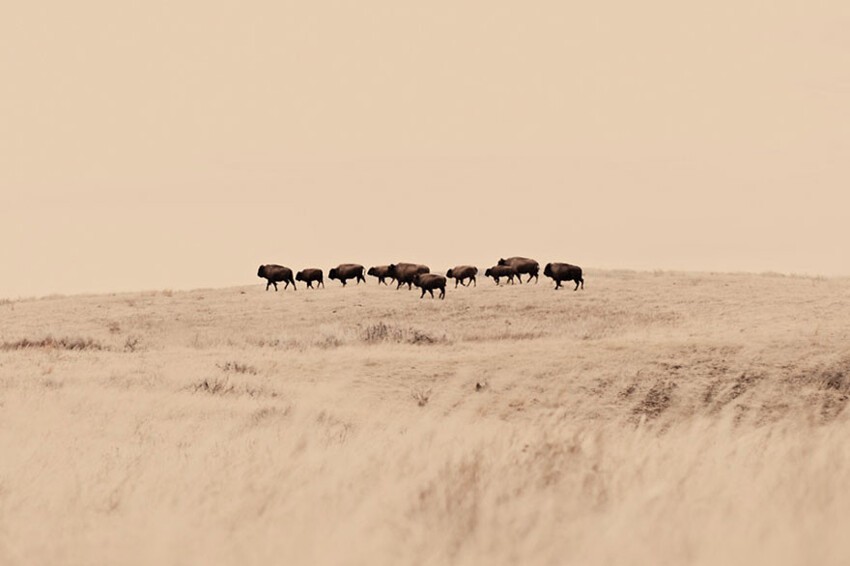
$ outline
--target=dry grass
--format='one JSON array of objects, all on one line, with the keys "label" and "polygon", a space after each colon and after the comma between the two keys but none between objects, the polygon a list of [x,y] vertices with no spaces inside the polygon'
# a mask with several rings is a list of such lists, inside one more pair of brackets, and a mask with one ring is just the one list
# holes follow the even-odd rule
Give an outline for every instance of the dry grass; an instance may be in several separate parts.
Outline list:
[{"label": "dry grass", "polygon": [[362,331],[362,341],[372,344],[385,342],[417,344],[422,345],[441,343],[447,343],[448,341],[445,335],[433,335],[421,330],[409,327],[405,328],[386,323],[382,321],[377,323],[366,326]]},{"label": "dry grass", "polygon": [[850,416],[850,281],[789,276],[588,271],[586,291],[554,291],[547,284],[448,290],[446,301],[420,301],[416,293],[369,285],[314,293],[264,293],[263,287],[14,301],[0,320],[0,564],[107,563],[306,564],[846,564],[850,558],[846,514],[850,476]]},{"label": "dry grass", "polygon": [[54,349],[83,351],[81,350],[101,350],[105,349],[103,345],[96,341],[90,338],[72,338],[68,337],[56,338],[48,336],[40,339],[31,339],[25,338],[14,341],[0,343],[0,350],[4,351],[34,349],[43,349],[50,350]]}]

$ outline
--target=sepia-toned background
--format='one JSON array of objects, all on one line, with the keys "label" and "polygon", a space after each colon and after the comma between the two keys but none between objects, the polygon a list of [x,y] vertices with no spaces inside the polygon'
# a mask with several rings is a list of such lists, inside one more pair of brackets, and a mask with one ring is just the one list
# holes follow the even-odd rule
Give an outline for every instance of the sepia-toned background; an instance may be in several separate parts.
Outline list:
[{"label": "sepia-toned background", "polygon": [[0,296],[219,286],[252,282],[259,262],[327,268],[339,262],[418,261],[440,270],[459,262],[487,263],[511,254],[605,268],[759,271],[850,275],[846,219],[850,135],[850,4],[842,1],[725,1],[700,4],[652,0],[645,2],[541,2],[531,6],[507,2],[149,2],[130,4],[105,1],[11,3],[0,14],[0,266]]}]

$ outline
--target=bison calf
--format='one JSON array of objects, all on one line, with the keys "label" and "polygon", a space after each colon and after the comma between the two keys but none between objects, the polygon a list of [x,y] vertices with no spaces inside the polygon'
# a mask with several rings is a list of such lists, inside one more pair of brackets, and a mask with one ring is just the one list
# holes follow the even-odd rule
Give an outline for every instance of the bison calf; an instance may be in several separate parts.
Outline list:
[{"label": "bison calf", "polygon": [[266,291],[268,291],[270,285],[274,285],[275,291],[278,290],[277,282],[286,282],[284,289],[288,288],[290,282],[295,290],[297,290],[293,277],[293,273],[290,268],[274,264],[260,265],[257,273],[258,277],[267,279]]},{"label": "bison calf", "polygon": [[305,282],[308,288],[313,288],[312,282],[317,282],[317,289],[320,284],[324,289],[323,272],[321,269],[313,268],[309,268],[298,272],[295,277],[296,280]]},{"label": "bison calf", "polygon": [[498,265],[488,268],[485,272],[485,277],[492,277],[497,285],[499,285],[501,277],[506,277],[513,285],[516,273],[513,267],[505,265]]},{"label": "bison calf", "polygon": [[583,290],[584,286],[584,281],[581,268],[574,265],[563,263],[548,263],[544,269],[544,275],[553,279],[556,283],[555,289],[560,289],[562,281],[574,281],[576,285],[574,291],[578,289],[580,285]]},{"label": "bison calf", "polygon": [[385,279],[388,278],[392,281],[396,280],[389,272],[390,265],[384,265],[382,266],[374,266],[370,268],[367,273],[368,275],[373,276],[377,278],[379,284],[383,283],[383,284],[387,285]]},{"label": "bison calf", "polygon": [[437,289],[441,290],[440,296],[440,300],[445,298],[446,277],[438,274],[424,273],[416,273],[413,278],[413,283],[422,290],[420,297],[420,299],[424,297],[426,290],[434,299],[434,290]]},{"label": "bison calf", "polygon": [[[447,275],[448,278],[454,278],[456,283],[454,288],[457,288],[459,282],[462,285],[467,286],[471,283],[477,287],[476,275],[478,274],[478,268],[473,266],[464,265],[458,266],[448,270]],[[465,279],[469,280],[464,284]]]},{"label": "bison calf", "polygon": [[365,269],[362,265],[356,264],[342,264],[334,268],[329,271],[329,279],[341,281],[343,286],[346,286],[347,280],[350,279],[356,279],[358,285],[361,280],[365,283],[365,279],[364,275]]}]

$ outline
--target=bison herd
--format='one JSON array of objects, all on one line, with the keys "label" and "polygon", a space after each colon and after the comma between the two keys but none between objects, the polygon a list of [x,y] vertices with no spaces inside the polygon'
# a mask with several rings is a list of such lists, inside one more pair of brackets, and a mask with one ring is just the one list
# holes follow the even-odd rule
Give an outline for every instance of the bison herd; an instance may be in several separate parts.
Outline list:
[{"label": "bison herd", "polygon": [[[342,264],[329,270],[328,279],[340,281],[344,287],[349,280],[355,280],[357,284],[366,281],[364,274],[376,277],[379,284],[387,285],[387,279],[397,284],[397,290],[406,284],[410,290],[414,285],[421,290],[420,299],[428,292],[433,299],[435,289],[440,291],[440,300],[445,298],[447,279],[455,279],[455,289],[459,284],[463,286],[477,286],[478,267],[468,265],[457,266],[448,270],[445,276],[431,272],[427,265],[409,263],[399,263],[372,267],[368,271],[360,264]],[[285,283],[284,290],[291,284],[296,289],[296,281],[303,281],[309,288],[313,288],[313,282],[324,287],[323,270],[316,268],[303,269],[293,276],[293,272],[290,268],[274,264],[268,264],[259,266],[257,276],[267,280],[266,291],[272,284],[277,292],[279,283]],[[497,264],[485,270],[484,277],[492,277],[498,286],[503,277],[513,285],[515,278],[522,285],[522,275],[528,275],[526,282],[539,281],[539,263],[532,259],[520,257],[513,257],[506,259],[500,259]],[[574,291],[585,286],[581,267],[565,263],[547,263],[542,274],[555,282],[555,289],[560,289],[563,281],[571,281],[575,283]]]}]

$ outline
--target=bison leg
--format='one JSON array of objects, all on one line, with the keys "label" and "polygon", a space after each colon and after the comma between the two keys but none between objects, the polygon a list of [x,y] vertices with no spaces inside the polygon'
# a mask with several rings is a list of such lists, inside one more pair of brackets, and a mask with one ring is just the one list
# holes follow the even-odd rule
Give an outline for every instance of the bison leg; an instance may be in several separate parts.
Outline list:
[{"label": "bison leg", "polygon": [[291,284],[292,282],[293,290],[296,291],[297,291],[297,287],[294,280],[290,279]]},{"label": "bison leg", "polygon": [[432,299],[434,298],[434,294],[433,289],[428,289],[428,291]]},{"label": "bison leg", "polygon": [[441,291],[440,295],[440,299],[444,299],[445,297],[445,287],[441,287],[440,289]]},{"label": "bison leg", "polygon": [[423,287],[422,289],[422,293],[421,291],[420,299],[425,297],[424,296],[426,291]]},{"label": "bison leg", "polygon": [[273,283],[274,288],[277,293],[278,290],[278,286],[276,281],[271,282]]}]

